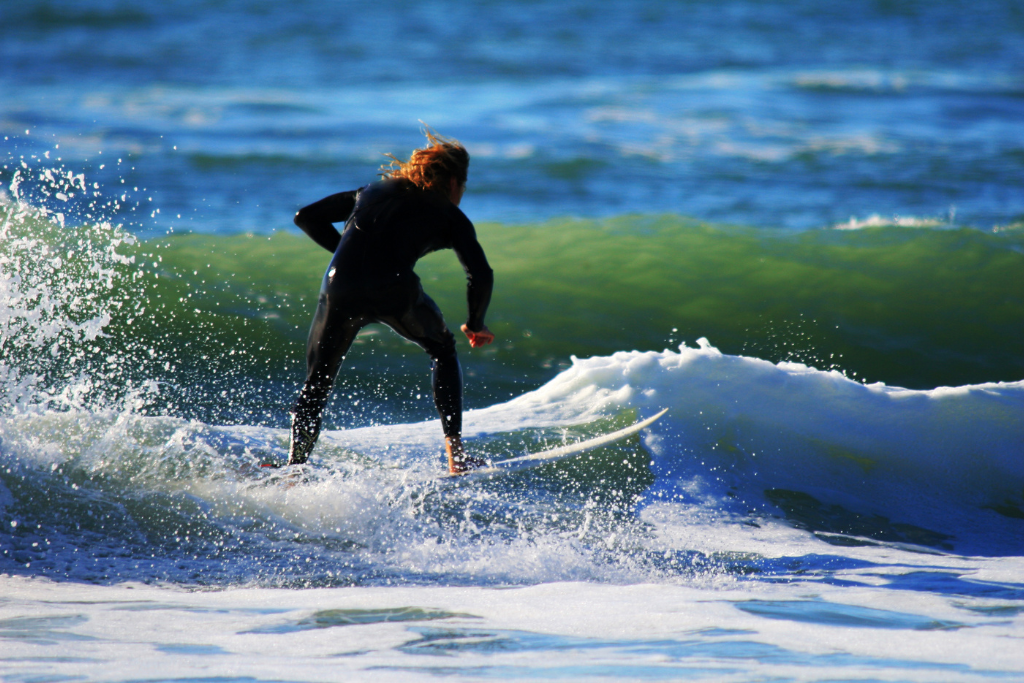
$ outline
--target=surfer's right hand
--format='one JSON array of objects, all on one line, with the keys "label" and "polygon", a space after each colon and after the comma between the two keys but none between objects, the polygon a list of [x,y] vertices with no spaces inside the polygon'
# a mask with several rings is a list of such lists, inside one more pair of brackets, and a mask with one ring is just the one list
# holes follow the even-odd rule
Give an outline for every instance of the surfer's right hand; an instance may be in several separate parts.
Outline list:
[{"label": "surfer's right hand", "polygon": [[475,348],[489,344],[494,341],[494,334],[484,325],[481,330],[477,331],[470,330],[467,325],[463,324],[461,329],[467,337],[470,343],[471,347]]}]

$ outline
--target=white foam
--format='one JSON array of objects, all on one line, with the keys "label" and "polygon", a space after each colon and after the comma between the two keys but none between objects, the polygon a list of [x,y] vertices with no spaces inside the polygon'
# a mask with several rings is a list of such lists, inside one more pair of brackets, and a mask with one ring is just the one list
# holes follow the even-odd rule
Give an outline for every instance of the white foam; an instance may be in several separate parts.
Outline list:
[{"label": "white foam", "polygon": [[[203,592],[130,584],[108,587],[8,578],[8,599],[0,607],[0,621],[18,637],[0,639],[0,653],[22,674],[51,678],[79,677],[130,680],[151,678],[154,671],[173,679],[215,678],[328,681],[370,678],[383,681],[429,680],[440,675],[508,679],[552,678],[683,679],[696,675],[727,681],[762,679],[978,680],[1011,676],[1024,666],[1022,649],[1006,646],[1018,639],[1024,616],[1012,613],[996,620],[957,607],[984,603],[910,591],[792,582],[724,587],[717,590],[674,585],[616,585],[564,582],[500,590],[471,587],[386,587],[295,590],[255,589]],[[802,606],[836,615],[834,622],[785,617],[787,607],[795,613]],[[384,612],[400,615],[414,608],[434,619],[389,620],[372,616]],[[843,622],[844,614],[879,619],[878,628]],[[369,623],[348,624],[330,619],[345,614],[369,616]],[[886,618],[907,621],[911,626],[886,627]],[[53,642],[61,642],[61,657],[53,657]],[[771,608],[781,608],[783,618],[771,616]]]},{"label": "white foam", "polygon": [[759,359],[724,355],[703,339],[696,350],[683,344],[677,352],[627,352],[579,361],[542,388],[502,405],[472,413],[467,421],[476,429],[511,429],[518,425],[544,425],[583,422],[634,407],[643,418],[666,406],[670,413],[652,429],[644,442],[655,456],[656,492],[692,499],[700,494],[719,497],[724,508],[729,509],[727,491],[743,490],[750,495],[769,488],[804,492],[863,514],[876,514],[933,529],[951,524],[964,532],[984,517],[986,529],[998,537],[1017,524],[987,508],[1007,503],[1020,506],[1024,480],[1024,382],[995,383],[921,391],[853,381],[836,371],[823,372],[797,363],[773,364]]},{"label": "white foam", "polygon": [[281,454],[287,442],[287,429],[215,426],[168,417],[148,417],[127,412],[27,412],[0,418],[3,465],[55,473],[54,487],[71,467],[91,481],[92,495],[117,502],[120,495],[185,497],[199,504],[202,523],[268,525],[267,549],[289,534],[360,548],[352,558],[406,578],[443,575],[453,580],[510,583],[568,580],[660,580],[659,553],[812,553],[828,547],[819,539],[784,522],[766,491],[778,490],[815,497],[827,510],[837,505],[849,514],[951,535],[959,550],[1019,547],[1020,522],[991,508],[1020,504],[1024,467],[1019,456],[1024,439],[1024,382],[917,390],[857,383],[836,372],[824,372],[802,365],[726,355],[702,339],[698,347],[580,359],[546,385],[508,402],[466,414],[466,438],[550,429],[615,416],[647,417],[666,406],[670,412],[642,436],[655,481],[644,493],[638,512],[646,527],[586,497],[559,504],[537,492],[494,485],[438,489],[431,482],[441,467],[440,428],[436,421],[325,433],[315,453],[317,476],[294,487],[259,487],[243,471],[266,453]]},{"label": "white foam", "polygon": [[872,214],[868,218],[860,219],[852,216],[847,222],[837,224],[831,227],[840,230],[856,230],[874,227],[885,227],[892,226],[912,228],[924,228],[953,227],[950,221],[933,218],[895,215],[891,217],[884,217],[878,214]]}]

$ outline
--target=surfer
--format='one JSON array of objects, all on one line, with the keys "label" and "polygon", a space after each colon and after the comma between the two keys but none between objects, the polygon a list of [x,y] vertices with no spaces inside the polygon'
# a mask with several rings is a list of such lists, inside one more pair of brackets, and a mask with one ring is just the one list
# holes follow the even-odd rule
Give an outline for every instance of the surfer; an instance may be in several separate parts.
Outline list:
[{"label": "surfer", "polygon": [[[438,249],[453,248],[467,275],[468,319],[461,327],[473,348],[492,343],[494,336],[483,323],[493,286],[493,274],[470,221],[458,207],[464,192],[470,155],[458,141],[442,137],[426,128],[429,145],[414,151],[406,163],[390,154],[391,162],[381,168],[382,179],[357,190],[333,194],[298,211],[294,223],[321,246],[334,254],[323,280],[307,344],[307,378],[293,407],[288,465],[305,463],[319,436],[323,412],[338,371],[359,329],[373,322],[383,323],[424,349],[432,359],[432,384],[435,406],[441,418],[450,473],[459,473],[484,462],[465,453],[461,440],[462,378],[454,336],[446,325],[437,304],[425,293],[413,267],[419,258]],[[344,221],[341,234],[333,225]]]}]

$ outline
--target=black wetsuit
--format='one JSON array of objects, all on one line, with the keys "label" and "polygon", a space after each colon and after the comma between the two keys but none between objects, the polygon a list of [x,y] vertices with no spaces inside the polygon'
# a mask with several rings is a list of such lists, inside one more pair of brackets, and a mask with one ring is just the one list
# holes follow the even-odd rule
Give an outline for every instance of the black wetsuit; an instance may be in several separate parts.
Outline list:
[{"label": "black wetsuit", "polygon": [[[462,378],[453,337],[434,301],[426,295],[413,268],[419,258],[438,249],[453,248],[467,274],[469,314],[466,325],[470,331],[482,331],[494,277],[475,234],[474,227],[462,211],[445,196],[420,189],[409,181],[399,179],[376,182],[359,190],[332,195],[298,211],[294,222],[318,244],[335,253],[322,282],[317,310],[309,334],[307,349],[307,378],[293,409],[291,462],[305,462],[319,435],[322,414],[338,370],[357,332],[368,323],[382,322],[423,348],[433,360],[433,393],[445,436],[461,436]],[[344,221],[345,225],[340,235],[332,223]]]}]

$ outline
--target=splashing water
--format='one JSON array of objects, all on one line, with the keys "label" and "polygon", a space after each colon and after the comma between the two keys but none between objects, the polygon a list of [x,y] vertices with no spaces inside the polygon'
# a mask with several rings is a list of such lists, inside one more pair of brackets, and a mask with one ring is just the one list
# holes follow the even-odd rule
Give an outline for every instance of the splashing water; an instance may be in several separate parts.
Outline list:
[{"label": "splashing water", "polygon": [[[101,215],[110,203],[104,203],[97,188],[88,189],[83,175],[55,168],[33,169],[23,160],[9,187],[9,195],[0,196],[0,395],[5,412],[34,409],[68,409],[102,405],[142,389],[136,376],[139,363],[135,349],[121,339],[114,345],[110,329],[130,324],[143,312],[141,295],[143,268],[130,251],[139,244],[134,236]],[[56,201],[62,210],[48,207]],[[72,227],[72,218],[82,221]]]}]

